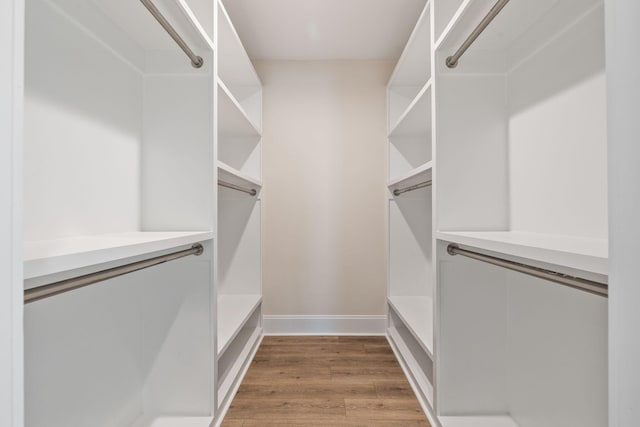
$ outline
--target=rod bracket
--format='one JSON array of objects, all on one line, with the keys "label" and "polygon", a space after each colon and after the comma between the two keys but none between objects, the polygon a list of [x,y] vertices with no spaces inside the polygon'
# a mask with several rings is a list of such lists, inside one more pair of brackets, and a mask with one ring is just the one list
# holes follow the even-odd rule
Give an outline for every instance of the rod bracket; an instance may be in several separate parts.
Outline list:
[{"label": "rod bracket", "polygon": [[192,249],[196,249],[198,251],[194,253],[195,256],[199,256],[203,254],[204,250],[204,247],[199,243],[195,243],[197,244],[192,245]]},{"label": "rod bracket", "polygon": [[456,250],[459,249],[459,246],[455,244],[449,244],[447,247],[447,253],[452,256],[458,255],[457,254]]}]

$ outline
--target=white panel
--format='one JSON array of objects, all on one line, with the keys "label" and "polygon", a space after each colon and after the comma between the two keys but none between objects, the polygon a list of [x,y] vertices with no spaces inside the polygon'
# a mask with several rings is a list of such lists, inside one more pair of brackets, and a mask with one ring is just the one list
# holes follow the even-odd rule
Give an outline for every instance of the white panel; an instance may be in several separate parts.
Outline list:
[{"label": "white panel", "polygon": [[438,395],[438,410],[441,415],[469,415],[506,414],[508,410],[507,367],[507,300],[508,290],[505,280],[505,270],[458,256],[454,261],[439,261],[439,321],[440,327],[437,364]]},{"label": "white panel", "polygon": [[510,414],[521,427],[601,427],[607,425],[607,299],[515,272],[508,272],[506,276],[508,287],[508,397]]},{"label": "white panel", "polygon": [[505,106],[506,90],[504,78],[497,76],[443,77],[436,81],[438,94],[436,103],[438,123],[437,128],[436,159],[438,166],[438,178],[437,196],[439,213],[436,228],[442,231],[455,230],[505,230],[508,226],[507,139],[506,110]]},{"label": "white panel", "polygon": [[213,333],[210,329],[210,285],[211,281],[209,260],[206,253],[198,257],[190,257],[146,270],[140,287],[143,294],[141,303],[142,325],[142,354],[141,365],[144,382],[143,401],[145,414],[184,414],[206,416],[212,413],[212,399],[210,386],[213,357],[210,352]]},{"label": "white panel", "polygon": [[637,401],[640,394],[640,342],[637,338],[640,313],[637,306],[640,299],[638,248],[640,237],[640,224],[637,213],[640,209],[640,169],[637,162],[640,157],[640,121],[637,116],[640,109],[640,86],[637,77],[640,66],[640,51],[637,47],[637,42],[640,38],[640,2],[633,0],[606,0],[607,82],[609,109],[609,139],[608,150],[610,256],[609,331],[609,427],[629,427],[637,423],[640,418],[640,406]]},{"label": "white panel", "polygon": [[142,294],[139,282],[145,273],[136,273],[25,305],[25,414],[27,427],[51,426],[58,427],[98,425],[103,426],[129,426],[142,411],[142,397],[140,392],[143,383],[140,340],[142,336],[140,311]]},{"label": "white panel", "polygon": [[[510,105],[509,142],[511,227],[516,230],[600,238],[607,238],[606,97],[604,67],[603,10],[599,8],[548,47],[514,71],[509,77],[509,101]],[[560,60],[564,67],[555,66]]]},{"label": "white panel", "polygon": [[0,425],[23,427],[23,340],[22,267],[22,142],[23,76],[24,2],[19,0],[0,1],[0,51],[4,53],[0,58],[0,142],[0,213]]},{"label": "white panel", "polygon": [[145,79],[144,114],[144,143],[142,153],[142,228],[147,231],[178,230],[206,230],[211,228],[211,200],[212,128],[211,77],[207,74],[200,76],[151,75]]},{"label": "white panel", "polygon": [[405,193],[397,197],[389,203],[389,294],[396,296],[432,296],[432,262],[431,203],[431,188],[426,188]]},{"label": "white panel", "polygon": [[218,266],[219,294],[261,294],[261,202],[253,196],[234,190],[220,187],[218,192],[219,198],[219,205],[218,228],[219,232],[218,249]]},{"label": "white panel", "polygon": [[27,16],[25,86],[25,240],[39,240],[68,236],[134,230],[138,228],[138,209],[139,191],[142,81],[140,75],[103,45],[87,35],[43,0],[27,1]]}]

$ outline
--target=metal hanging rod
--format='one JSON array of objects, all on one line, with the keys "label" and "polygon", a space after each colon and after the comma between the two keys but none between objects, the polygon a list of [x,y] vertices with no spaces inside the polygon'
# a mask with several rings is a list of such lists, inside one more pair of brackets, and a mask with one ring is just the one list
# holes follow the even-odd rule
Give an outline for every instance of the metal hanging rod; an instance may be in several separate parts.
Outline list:
[{"label": "metal hanging rod", "polygon": [[451,256],[462,255],[474,259],[539,278],[554,282],[562,285],[581,290],[604,297],[608,297],[608,285],[603,283],[593,281],[564,274],[529,265],[503,259],[460,248],[455,244],[448,244],[447,251]]},{"label": "metal hanging rod", "polygon": [[179,46],[190,59],[191,61],[191,65],[195,68],[201,68],[204,62],[203,58],[195,54],[186,43],[173,27],[150,0],[140,0],[141,2],[154,17],[158,22]]},{"label": "metal hanging rod", "polygon": [[198,243],[187,249],[116,267],[72,278],[27,290],[24,291],[24,304],[26,304],[94,284],[103,281],[130,273],[153,266],[170,261],[191,255],[200,256],[204,250],[202,245]]},{"label": "metal hanging rod", "polygon": [[418,184],[403,188],[394,190],[393,193],[396,197],[406,192],[408,192],[416,190],[422,188],[427,187],[432,185],[432,180],[430,180]]},{"label": "metal hanging rod", "polygon": [[498,0],[492,8],[462,44],[454,54],[446,58],[446,64],[448,68],[454,68],[458,65],[458,61],[466,51],[475,41],[478,37],[486,28],[510,0]]},{"label": "metal hanging rod", "polygon": [[222,181],[218,181],[218,185],[224,187],[243,192],[251,195],[254,196],[258,193],[255,189],[248,189],[229,183]]}]

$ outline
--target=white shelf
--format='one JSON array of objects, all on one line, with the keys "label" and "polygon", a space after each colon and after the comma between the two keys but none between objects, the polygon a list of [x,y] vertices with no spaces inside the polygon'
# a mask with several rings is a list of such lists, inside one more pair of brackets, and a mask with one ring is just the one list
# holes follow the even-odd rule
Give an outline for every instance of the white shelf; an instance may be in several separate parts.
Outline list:
[{"label": "white shelf", "polygon": [[430,137],[431,131],[431,84],[432,80],[429,80],[420,90],[413,100],[399,118],[397,122],[394,124],[389,133],[389,137],[406,136],[419,136],[427,138]]},{"label": "white shelf", "polygon": [[25,242],[24,249],[24,278],[28,279],[119,260],[164,250],[208,240],[213,238],[213,232],[131,232],[95,235],[40,241]]},{"label": "white shelf", "polygon": [[432,409],[434,400],[434,393],[433,386],[429,380],[425,375],[420,364],[413,356],[410,349],[405,343],[397,329],[393,327],[388,329],[388,335],[392,348],[402,367],[405,374],[414,387],[418,387],[418,390],[413,389],[417,396],[424,396],[427,405]]},{"label": "white shelf", "polygon": [[440,416],[438,419],[442,427],[518,427],[518,425],[511,417],[505,416]]},{"label": "white shelf", "polygon": [[432,179],[432,166],[434,162],[430,161],[412,170],[406,174],[400,177],[394,179],[388,182],[388,188],[392,191],[398,188],[403,187],[410,186],[428,181]]},{"label": "white shelf", "polygon": [[428,354],[429,358],[433,359],[433,301],[431,297],[421,296],[390,296],[388,299],[396,313],[402,320],[406,326]]},{"label": "white shelf", "polygon": [[430,4],[428,1],[418,19],[414,28],[393,72],[388,85],[391,90],[396,86],[422,86],[429,77],[431,71],[430,54]]},{"label": "white shelf", "polygon": [[244,109],[234,96],[226,85],[218,78],[217,83],[220,90],[218,92],[218,110],[219,118],[218,122],[219,128],[219,132],[221,136],[253,136],[260,137],[261,131],[258,127],[249,117]]},{"label": "white shelf", "polygon": [[132,424],[132,427],[210,427],[214,417],[194,417],[178,416],[174,417],[168,416],[142,416]]},{"label": "white shelf", "polygon": [[218,299],[218,357],[223,353],[261,302],[263,296],[259,295],[220,295]]},{"label": "white shelf", "polygon": [[232,398],[241,383],[243,378],[250,366],[251,361],[258,349],[262,338],[262,328],[258,327],[251,331],[247,331],[246,343],[239,355],[235,359],[233,364],[226,376],[220,383],[218,387],[218,391],[219,407],[225,406],[229,400],[226,399]]},{"label": "white shelf", "polygon": [[586,238],[512,231],[496,231],[494,232],[437,232],[436,237],[442,240],[514,256],[576,269],[597,274],[608,275],[608,243],[607,239]]},{"label": "white shelf", "polygon": [[261,181],[248,175],[244,174],[236,169],[218,160],[218,180],[221,181],[247,188],[258,190],[260,189],[262,185]]},{"label": "white shelf", "polygon": [[217,40],[219,52],[218,56],[219,60],[218,72],[224,82],[231,87],[253,86],[260,87],[261,83],[259,78],[237,32],[236,31],[221,0],[216,1],[219,7],[218,22],[218,40]]}]

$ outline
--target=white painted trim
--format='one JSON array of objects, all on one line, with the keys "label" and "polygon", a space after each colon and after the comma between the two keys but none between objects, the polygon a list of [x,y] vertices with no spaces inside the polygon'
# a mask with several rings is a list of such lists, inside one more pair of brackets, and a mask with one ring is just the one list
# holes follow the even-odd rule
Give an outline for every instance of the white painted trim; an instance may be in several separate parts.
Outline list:
[{"label": "white painted trim", "polygon": [[386,315],[264,315],[263,319],[265,335],[385,335],[386,323]]},{"label": "white painted trim", "polygon": [[20,427],[24,426],[23,387],[23,319],[22,246],[22,177],[23,83],[24,25],[24,2],[19,0],[0,1],[0,52],[4,52],[0,59],[0,269],[0,425],[10,427]]}]

